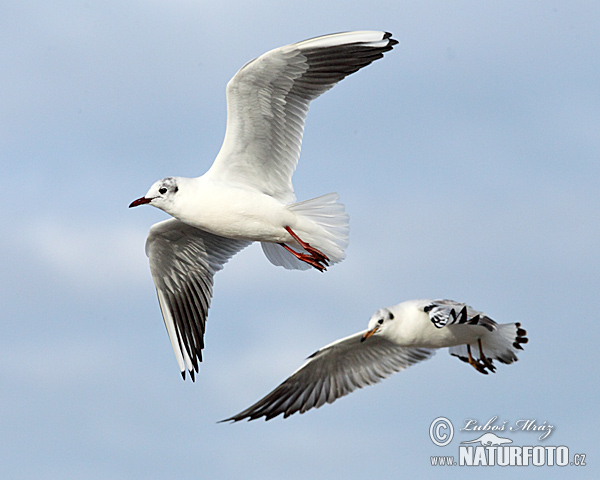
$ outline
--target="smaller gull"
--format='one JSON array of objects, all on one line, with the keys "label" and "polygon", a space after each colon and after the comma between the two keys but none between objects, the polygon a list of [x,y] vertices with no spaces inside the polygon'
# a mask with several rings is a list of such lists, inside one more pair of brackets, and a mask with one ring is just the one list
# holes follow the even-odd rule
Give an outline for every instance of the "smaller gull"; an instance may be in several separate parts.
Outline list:
[{"label": "smaller gull", "polygon": [[320,271],[343,260],[348,242],[348,217],[335,192],[297,203],[291,180],[300,154],[305,119],[311,102],[346,77],[379,59],[397,43],[386,31],[357,31],[322,36],[274,49],[247,63],[234,76],[227,85],[227,124],[222,147],[209,170],[198,178],[167,177],[154,183],[145,195],[131,203],[130,207],[148,204],[164,211],[174,218],[152,225],[146,243],[146,250],[163,317],[182,376],[189,370],[192,381],[202,358],[205,324],[212,295],[213,277],[231,257],[254,241],[259,241],[269,262],[285,268],[305,270],[313,267]]},{"label": "smaller gull", "polygon": [[470,364],[480,373],[495,372],[494,360],[507,364],[517,361],[516,350],[522,350],[521,344],[527,343],[526,331],[517,323],[499,324],[483,313],[465,304],[449,300],[410,300],[394,306],[378,310],[370,319],[368,329],[336,341],[320,349],[309,357],[306,362],[287,379],[266,396],[244,411],[223,421],[253,420],[262,417],[269,420],[281,414],[287,417],[297,412],[304,413],[313,408],[318,408],[365,386],[374,384],[391,375],[432,356],[436,349],[449,347],[449,353]]}]

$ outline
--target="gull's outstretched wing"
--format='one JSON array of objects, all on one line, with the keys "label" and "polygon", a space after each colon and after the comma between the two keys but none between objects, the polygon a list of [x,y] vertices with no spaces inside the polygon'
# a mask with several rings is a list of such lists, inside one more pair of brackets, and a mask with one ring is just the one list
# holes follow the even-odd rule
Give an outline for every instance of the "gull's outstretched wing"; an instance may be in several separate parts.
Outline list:
[{"label": "gull's outstretched wing", "polygon": [[497,323],[482,312],[476,310],[466,304],[444,299],[445,300],[434,300],[425,305],[423,309],[427,313],[435,327],[440,328],[452,325],[457,325],[461,324],[482,326],[490,331],[494,331],[497,327]]},{"label": "gull's outstretched wing", "polygon": [[398,42],[391,38],[391,33],[372,31],[360,31],[335,34],[318,37],[272,50],[249,62],[236,73],[227,85],[227,126],[224,142],[216,159],[208,174],[231,183],[242,183],[287,203],[295,200],[291,179],[299,157],[305,120],[310,102],[331,88],[344,78],[380,58]]},{"label": "gull's outstretched wing", "polygon": [[297,412],[303,413],[313,408],[318,408],[352,392],[356,389],[376,383],[389,376],[433,355],[433,349],[402,347],[381,336],[372,336],[362,343],[363,331],[332,343],[322,348],[309,357],[299,369],[270,393],[253,405],[240,413],[223,421],[239,421],[245,419],[253,420],[264,416],[267,421],[283,413],[284,418]]},{"label": "gull's outstretched wing", "polygon": [[201,352],[204,346],[203,337],[205,330],[205,324],[212,296],[213,277],[232,256],[247,246],[251,242],[235,240],[214,235],[183,223],[174,218],[152,225],[146,243],[146,250],[163,317],[180,370],[184,379],[186,368],[194,381],[194,372],[198,373],[198,364],[202,361]]}]

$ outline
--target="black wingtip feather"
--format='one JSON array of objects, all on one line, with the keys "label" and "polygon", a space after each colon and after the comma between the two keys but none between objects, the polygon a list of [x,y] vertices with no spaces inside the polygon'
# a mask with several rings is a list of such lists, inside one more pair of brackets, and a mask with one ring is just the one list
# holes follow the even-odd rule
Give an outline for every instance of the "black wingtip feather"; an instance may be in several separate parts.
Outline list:
[{"label": "black wingtip feather", "polygon": [[[198,371],[199,370],[194,371],[193,369],[191,370],[189,370],[191,380],[193,381],[191,382],[195,382],[195,375]],[[181,373],[182,378],[185,382],[186,378],[186,370],[182,370]]]},{"label": "black wingtip feather", "polygon": [[388,39],[389,41],[388,45],[391,47],[392,47],[400,42],[399,41],[393,38],[390,37],[392,37],[392,33],[390,32],[385,32],[384,35],[384,39]]},{"label": "black wingtip feather", "polygon": [[234,417],[232,417],[230,418],[225,419],[215,422],[218,424],[229,422],[230,424],[237,423],[238,420]]}]

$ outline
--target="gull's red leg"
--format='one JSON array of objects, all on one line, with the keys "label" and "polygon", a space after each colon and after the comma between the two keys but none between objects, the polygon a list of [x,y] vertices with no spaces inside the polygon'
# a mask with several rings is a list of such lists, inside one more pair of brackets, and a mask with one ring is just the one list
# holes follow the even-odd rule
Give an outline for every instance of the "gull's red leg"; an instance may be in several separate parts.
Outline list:
[{"label": "gull's red leg", "polygon": [[478,339],[478,343],[480,355],[480,359],[483,364],[492,372],[495,372],[496,367],[493,364],[490,359],[489,359],[484,355],[481,340],[482,339]]},{"label": "gull's red leg", "polygon": [[304,254],[297,252],[287,245],[281,242],[280,245],[300,260],[305,262],[322,272],[326,270],[326,264],[324,265],[321,264],[319,259],[315,259],[312,255]]},{"label": "gull's red leg", "polygon": [[485,366],[476,361],[472,356],[471,351],[470,344],[467,344],[468,359],[468,363],[474,367],[477,371],[483,374],[489,373],[485,370]]},{"label": "gull's red leg", "polygon": [[284,227],[288,233],[305,249],[316,262],[325,264],[327,267],[329,263],[329,258],[317,249],[313,247],[309,244],[300,239],[293,231],[289,226]]}]

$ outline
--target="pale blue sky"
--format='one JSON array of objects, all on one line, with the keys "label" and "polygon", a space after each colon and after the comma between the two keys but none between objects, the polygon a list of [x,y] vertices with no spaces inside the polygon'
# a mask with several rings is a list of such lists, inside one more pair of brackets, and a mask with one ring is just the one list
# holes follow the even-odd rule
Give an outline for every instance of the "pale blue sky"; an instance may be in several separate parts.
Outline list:
[{"label": "pale blue sky", "polygon": [[[119,1],[8,2],[0,8],[0,160],[5,180],[2,196],[0,382],[0,462],[5,479],[177,479],[434,478],[502,477],[597,478],[598,339],[600,156],[600,4],[592,1],[457,1],[285,2]],[[153,208],[127,209],[156,180],[168,175],[199,176],[210,166],[224,136],[226,82],[244,63],[270,49],[321,34],[354,29],[385,29],[401,42],[386,57],[348,79],[311,105],[303,150],[294,182],[298,200],[337,190],[351,217],[351,240],[347,260],[325,273],[288,271],[270,265],[256,244],[235,257],[217,277],[202,369],[195,383],[182,381],[163,325],[143,247],[148,228],[167,215]],[[521,321],[531,340],[517,362],[486,378],[444,352],[381,383],[301,416],[231,425],[215,423],[244,409],[276,386],[319,346],[364,328],[375,309],[418,297],[444,297],[467,302],[501,322]],[[459,426],[466,418],[536,419],[556,426],[544,445],[567,445],[572,453],[588,453],[587,468],[431,468],[430,455],[455,455],[458,441],[473,439],[463,431],[449,448],[434,447],[427,434],[431,421],[442,414]],[[516,444],[536,444],[536,437],[524,432],[512,437]]]}]

